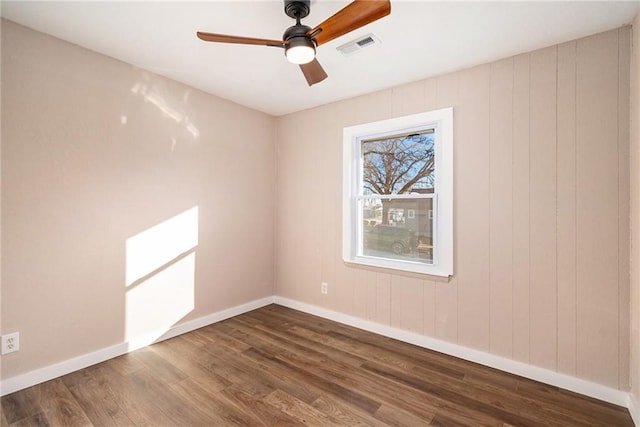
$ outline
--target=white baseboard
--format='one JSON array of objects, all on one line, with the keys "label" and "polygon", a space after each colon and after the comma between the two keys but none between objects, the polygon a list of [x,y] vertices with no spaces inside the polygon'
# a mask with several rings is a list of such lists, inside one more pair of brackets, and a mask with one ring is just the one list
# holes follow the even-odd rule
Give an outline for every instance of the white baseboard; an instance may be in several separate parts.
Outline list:
[{"label": "white baseboard", "polygon": [[[377,323],[312,305],[281,297],[275,296],[273,301],[277,304],[378,334],[477,363],[568,390],[611,403],[631,409],[629,393],[560,373],[462,346],[411,332]],[[636,425],[640,426],[636,420]]]},{"label": "white baseboard", "polygon": [[636,426],[640,427],[640,405],[638,401],[637,401],[632,393],[629,393],[628,406],[627,406],[630,413],[632,419]]},{"label": "white baseboard", "polygon": [[201,317],[175,326],[163,333],[145,335],[129,341],[101,349],[97,351],[80,356],[22,374],[2,380],[0,387],[0,397],[70,373],[124,354],[153,343],[162,341],[200,328],[262,307],[274,303],[274,297],[266,297]]}]

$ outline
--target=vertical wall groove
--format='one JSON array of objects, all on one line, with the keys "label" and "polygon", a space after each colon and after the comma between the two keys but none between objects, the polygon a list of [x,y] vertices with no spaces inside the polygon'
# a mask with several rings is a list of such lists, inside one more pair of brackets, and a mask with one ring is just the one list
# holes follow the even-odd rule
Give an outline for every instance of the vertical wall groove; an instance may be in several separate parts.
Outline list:
[{"label": "vertical wall groove", "polygon": [[[528,105],[528,134],[528,154],[527,158],[528,162],[528,166],[527,170],[529,175],[527,180],[528,188],[527,195],[529,199],[527,205],[530,210],[531,204],[531,127],[530,123],[531,105],[531,61],[529,54],[528,81],[528,95],[527,99]],[[528,276],[528,297],[527,301],[528,305],[528,345],[527,350],[528,348],[527,362],[531,361],[531,349],[532,345],[531,340],[531,320],[532,316],[531,309],[531,266],[532,268],[531,259],[531,251],[529,247],[528,253],[528,268],[527,272]],[[531,238],[531,219],[529,215],[528,220],[528,240],[527,242],[530,246]]]},{"label": "vertical wall groove", "polygon": [[[575,311],[575,327],[576,331],[575,344],[575,360],[574,362],[576,366],[573,370],[573,375],[577,375],[578,341],[577,343],[578,317],[577,303],[578,299],[578,286],[575,286],[575,291],[574,293],[575,297],[574,301]],[[574,118],[573,134],[577,135],[577,120],[574,119],[577,115],[577,110],[578,100],[577,91],[574,87],[574,103],[573,110]],[[574,182],[577,183],[578,147],[577,143],[575,147],[574,164]],[[574,273],[577,281],[578,261],[577,254],[574,255]],[[574,233],[575,245],[576,249],[578,244],[577,223],[577,218],[573,218],[576,222],[576,232]],[[574,194],[573,200],[574,208],[574,212],[577,212],[578,205],[577,200],[577,194]],[[577,81],[577,63],[574,62],[574,85]],[[574,55],[577,57],[577,43],[576,43]]]},{"label": "vertical wall groove", "polygon": [[[556,105],[555,124],[554,122],[556,136],[555,153],[557,159],[559,159],[558,128],[559,80],[558,49],[556,49],[556,74],[555,79]],[[556,219],[556,235],[559,235],[559,216],[560,218],[558,202],[559,180],[558,178],[555,183],[556,197],[556,213],[555,211]],[[556,316],[559,316],[559,296],[558,275],[556,275],[556,302],[555,306]],[[560,348],[560,341],[559,334],[560,336],[559,320],[556,324],[556,349]],[[559,239],[556,239],[555,244],[556,248],[556,266],[558,264]],[[559,349],[556,353],[556,370],[559,365],[560,352]],[[559,160],[556,163],[556,177],[559,177]]]}]

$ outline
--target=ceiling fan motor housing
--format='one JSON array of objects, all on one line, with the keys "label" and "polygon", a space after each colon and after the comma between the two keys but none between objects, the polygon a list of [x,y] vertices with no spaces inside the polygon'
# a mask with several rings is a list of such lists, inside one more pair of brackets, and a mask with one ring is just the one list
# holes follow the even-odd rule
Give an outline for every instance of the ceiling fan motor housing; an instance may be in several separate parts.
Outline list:
[{"label": "ceiling fan motor housing", "polygon": [[296,25],[290,27],[286,29],[283,35],[283,41],[292,41],[298,38],[307,38],[306,34],[311,28],[305,25],[300,24]]}]

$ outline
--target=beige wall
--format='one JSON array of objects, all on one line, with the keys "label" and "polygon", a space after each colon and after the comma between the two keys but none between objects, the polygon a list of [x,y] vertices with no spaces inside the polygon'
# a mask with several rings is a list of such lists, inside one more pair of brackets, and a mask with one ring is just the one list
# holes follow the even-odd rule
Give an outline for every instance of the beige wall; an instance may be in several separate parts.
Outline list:
[{"label": "beige wall", "polygon": [[[632,394],[635,401],[636,411],[640,410],[640,14],[635,17],[633,25],[633,38],[631,80],[631,216],[631,365]],[[635,415],[640,416],[640,412]]]},{"label": "beige wall", "polygon": [[[276,291],[278,295],[535,365],[622,390],[629,389],[629,150],[629,60],[630,28],[624,28],[435,78],[422,81],[278,118],[277,125],[277,240]],[[450,106],[454,106],[455,136],[455,274],[448,283],[430,277],[405,275],[345,265],[341,259],[341,227],[342,127]],[[329,295],[320,295],[320,282],[329,282]]]},{"label": "beige wall", "polygon": [[[2,333],[21,332],[21,351],[3,357],[3,379],[132,339],[128,332],[147,333],[273,294],[273,241],[275,161],[275,119],[115,60],[3,20],[2,25]],[[194,249],[183,237],[195,232],[199,240]],[[134,251],[126,246],[136,235],[142,247]],[[196,207],[199,217],[179,215]],[[185,233],[172,231],[173,226],[186,227]],[[127,269],[138,271],[138,276],[127,277]]]}]

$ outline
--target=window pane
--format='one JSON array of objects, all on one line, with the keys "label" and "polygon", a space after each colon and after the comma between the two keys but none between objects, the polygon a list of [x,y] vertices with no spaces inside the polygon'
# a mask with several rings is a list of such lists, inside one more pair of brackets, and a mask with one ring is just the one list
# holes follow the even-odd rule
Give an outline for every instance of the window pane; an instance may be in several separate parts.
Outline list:
[{"label": "window pane", "polygon": [[408,135],[401,135],[380,139],[362,141],[363,168],[362,175],[362,194],[406,194],[414,192],[433,192],[434,184],[434,136],[433,129],[425,132]]},{"label": "window pane", "polygon": [[361,201],[360,206],[363,226],[360,235],[362,251],[361,255],[380,258],[411,261],[429,264],[433,264],[433,199],[429,198],[414,199],[410,198],[385,200],[364,197]]}]

